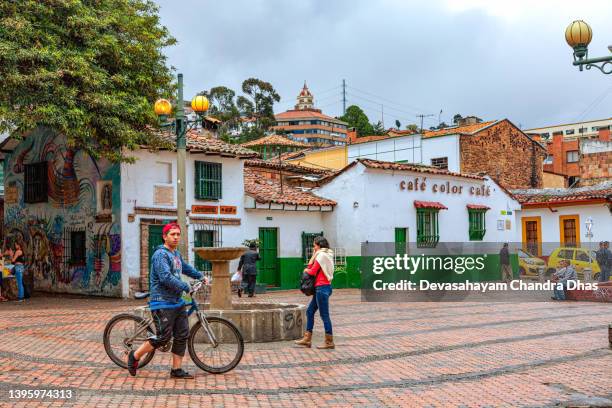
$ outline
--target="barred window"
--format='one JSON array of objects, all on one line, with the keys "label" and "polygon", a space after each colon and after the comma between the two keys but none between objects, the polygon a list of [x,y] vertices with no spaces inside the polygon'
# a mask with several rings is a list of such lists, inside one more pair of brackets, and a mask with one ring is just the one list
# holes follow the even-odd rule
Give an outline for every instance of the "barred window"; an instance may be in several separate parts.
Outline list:
[{"label": "barred window", "polygon": [[485,218],[485,214],[486,210],[480,210],[468,209],[469,219],[469,237],[470,241],[482,241],[483,238],[486,232]]},{"label": "barred window", "polygon": [[417,211],[417,247],[436,247],[439,240],[439,231],[438,216],[439,210],[431,208],[419,208]]},{"label": "barred window", "polygon": [[431,165],[435,167],[437,167],[441,169],[448,169],[448,157],[441,157],[439,158],[432,158],[431,161]]},{"label": "barred window", "polygon": [[72,231],[70,235],[70,263],[73,265],[80,265],[85,264],[86,258],[86,235],[85,231]]},{"label": "barred window", "polygon": [[47,173],[48,167],[46,161],[37,163],[27,164],[26,163],[25,168],[24,202],[28,203],[35,203],[46,202],[48,201],[47,188],[48,183],[47,180]]}]

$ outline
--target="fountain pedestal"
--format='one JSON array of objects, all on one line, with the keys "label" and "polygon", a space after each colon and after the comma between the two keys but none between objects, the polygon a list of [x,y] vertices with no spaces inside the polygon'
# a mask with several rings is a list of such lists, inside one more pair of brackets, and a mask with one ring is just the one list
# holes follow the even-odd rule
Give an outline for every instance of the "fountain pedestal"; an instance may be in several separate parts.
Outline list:
[{"label": "fountain pedestal", "polygon": [[231,285],[229,267],[229,261],[240,257],[246,250],[246,248],[234,247],[222,248],[224,247],[198,247],[193,250],[198,256],[212,263],[212,280],[210,304],[210,308],[218,310],[229,310],[233,309],[231,291]]}]

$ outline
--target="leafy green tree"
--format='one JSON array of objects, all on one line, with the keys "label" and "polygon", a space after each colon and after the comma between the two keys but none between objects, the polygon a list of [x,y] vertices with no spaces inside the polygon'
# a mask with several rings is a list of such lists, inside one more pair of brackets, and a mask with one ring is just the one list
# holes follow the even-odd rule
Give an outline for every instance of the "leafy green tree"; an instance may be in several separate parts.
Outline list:
[{"label": "leafy green tree", "polygon": [[376,122],[378,123],[373,124],[372,128],[373,128],[372,134],[375,135],[384,135],[385,133],[385,129],[381,121]]},{"label": "leafy green tree", "polygon": [[0,132],[11,131],[16,137],[41,125],[49,127],[65,135],[71,146],[84,149],[95,157],[104,157],[113,161],[126,160],[121,147],[135,148],[143,141],[150,141],[149,129],[156,124],[157,119],[153,111],[153,103],[158,97],[172,95],[172,72],[167,66],[162,49],[176,42],[159,20],[157,6],[150,0],[56,0],[50,1],[30,0],[0,1],[0,124]]},{"label": "leafy green tree", "polygon": [[453,116],[453,122],[454,124],[458,124],[458,122],[462,119],[463,119],[462,115],[458,113]]},{"label": "leafy green tree", "polygon": [[255,132],[262,134],[275,124],[275,120],[273,108],[275,102],[280,102],[280,96],[270,83],[256,78],[249,78],[242,83],[242,90],[245,95],[237,97],[237,106],[241,114],[246,117],[252,117],[256,119]]},{"label": "leafy green tree", "polygon": [[231,141],[231,131],[235,130],[240,128],[240,112],[236,103],[236,93],[232,89],[222,86],[212,87],[209,91],[203,91],[199,94],[206,96],[208,99],[210,104],[208,113],[213,116],[221,120],[222,124],[219,129],[219,136],[223,141]]},{"label": "leafy green tree", "polygon": [[414,124],[410,124],[406,126],[406,129],[409,130],[416,132],[418,132],[418,125]]},{"label": "leafy green tree", "polygon": [[348,127],[355,127],[358,136],[363,136],[372,135],[374,130],[367,116],[360,107],[355,105],[351,105],[346,109],[346,113],[339,119],[348,123]]},{"label": "leafy green tree", "polygon": [[398,130],[401,129],[401,122],[398,120],[396,120],[395,123],[396,127]]}]

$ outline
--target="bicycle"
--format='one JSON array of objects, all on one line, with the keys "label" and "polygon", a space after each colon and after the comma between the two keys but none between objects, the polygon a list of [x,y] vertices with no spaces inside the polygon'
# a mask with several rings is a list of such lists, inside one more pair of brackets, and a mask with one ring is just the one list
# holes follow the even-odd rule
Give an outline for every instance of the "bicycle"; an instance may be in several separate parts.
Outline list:
[{"label": "bicycle", "polygon": [[[244,341],[240,330],[229,320],[214,316],[208,316],[200,309],[194,295],[204,285],[203,280],[195,280],[189,292],[192,301],[187,304],[189,317],[195,312],[198,320],[190,329],[190,333],[187,341],[188,351],[193,362],[201,369],[209,373],[218,374],[226,373],[238,365],[243,355],[244,349]],[[110,359],[120,367],[127,369],[127,356],[131,350],[136,350],[142,343],[155,335],[154,322],[148,307],[146,307],[149,317],[145,318],[129,313],[124,313],[114,316],[106,325],[103,336],[105,350]],[[139,369],[145,366],[153,359],[156,349],[141,357],[139,364]],[[141,300],[146,298],[151,294],[147,292],[137,292],[133,298]],[[157,349],[162,352],[170,351],[172,344],[172,339],[165,346]],[[220,365],[214,365],[217,360]]]}]

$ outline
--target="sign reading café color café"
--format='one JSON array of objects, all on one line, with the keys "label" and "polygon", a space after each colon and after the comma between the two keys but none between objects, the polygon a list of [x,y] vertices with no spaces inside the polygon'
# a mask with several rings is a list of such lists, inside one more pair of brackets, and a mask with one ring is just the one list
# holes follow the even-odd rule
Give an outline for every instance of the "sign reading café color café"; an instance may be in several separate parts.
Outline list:
[{"label": "sign reading caf\u00e9 color caf\u00e9", "polygon": [[427,183],[427,176],[422,179],[417,177],[412,180],[407,181],[403,180],[399,183],[400,190],[413,191],[426,191],[430,187],[432,193],[458,194],[460,195],[468,191],[470,195],[481,196],[490,196],[490,187],[483,185],[479,187],[473,186],[464,189],[464,186],[452,184],[449,180],[445,182]]}]

